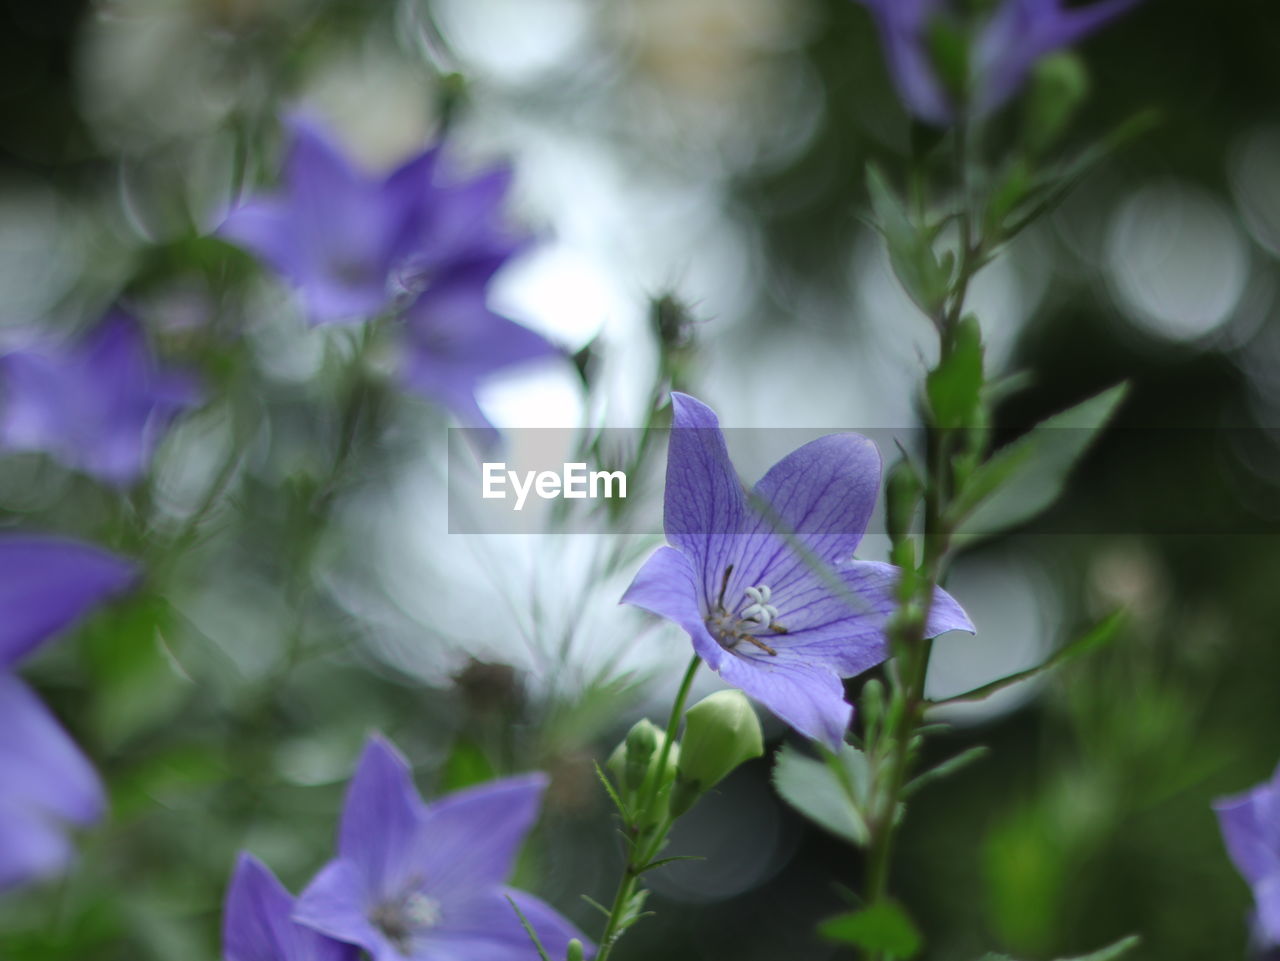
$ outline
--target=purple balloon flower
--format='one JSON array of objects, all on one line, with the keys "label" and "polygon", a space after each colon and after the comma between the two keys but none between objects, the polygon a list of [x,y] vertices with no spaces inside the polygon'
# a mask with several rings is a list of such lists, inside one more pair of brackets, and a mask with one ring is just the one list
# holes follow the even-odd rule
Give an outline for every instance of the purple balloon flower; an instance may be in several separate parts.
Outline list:
[{"label": "purple balloon flower", "polygon": [[38,450],[114,486],[128,486],[145,473],[158,443],[176,415],[197,403],[200,394],[192,376],[158,368],[148,349],[143,332],[134,318],[115,310],[81,338],[67,341],[38,340],[0,354],[0,446],[13,450]]},{"label": "purple balloon flower", "polygon": [[522,361],[561,353],[541,336],[487,309],[486,296],[490,279],[523,245],[505,228],[503,212],[511,173],[503,168],[465,181],[448,178],[439,145],[426,150],[387,175],[372,175],[356,167],[315,120],[295,116],[290,121],[292,139],[285,166],[282,194],[251,200],[231,213],[218,232],[226,239],[252,252],[301,291],[309,317],[314,324],[365,321],[390,311],[404,315],[400,341],[400,377],[408,388],[452,409],[467,426],[488,427],[473,397],[478,383],[493,372]]},{"label": "purple balloon flower", "polygon": [[0,890],[31,880],[52,876],[61,870],[72,856],[65,825],[89,825],[101,816],[106,801],[92,766],[41,702],[10,670],[45,641],[75,623],[98,605],[131,587],[137,575],[134,566],[122,559],[89,545],[59,538],[7,535],[0,537]]},{"label": "purple balloon flower", "polygon": [[[754,498],[772,508],[764,513],[747,496],[730,460],[715,413],[695,398],[674,392],[666,484],[664,527],[670,546],[660,548],[642,567],[622,600],[677,622],[690,635],[696,653],[727,682],[752,696],[801,733],[838,748],[852,717],[852,707],[844,699],[841,678],[858,675],[888,658],[884,624],[896,608],[894,590],[899,571],[891,565],[851,559],[875,506],[880,472],[879,454],[870,440],[855,434],[832,434],[803,445],[773,466],[753,490]],[[949,630],[974,630],[970,620],[952,597],[939,590],[926,628],[930,637]],[[812,556],[803,558],[788,535]]]},{"label": "purple balloon flower", "polygon": [[359,952],[355,946],[332,940],[294,921],[295,900],[268,869],[251,855],[241,853],[227,893],[223,921],[223,954],[226,961],[356,961]]},{"label": "purple balloon flower", "polygon": [[1253,890],[1256,907],[1254,935],[1259,947],[1265,949],[1280,948],[1280,767],[1270,780],[1242,794],[1218,800],[1214,805],[1227,849],[1237,869]]},{"label": "purple balloon flower", "polygon": [[[1046,55],[1072,45],[1137,4],[1138,0],[1100,0],[1087,6],[1066,6],[1063,0],[1004,0],[978,33],[969,53],[970,76],[967,98],[974,115],[983,116],[998,109],[1018,91],[1035,63]],[[953,122],[957,106],[936,71],[929,52],[929,32],[952,12],[948,0],[859,0],[869,9],[878,26],[891,75],[906,107],[921,120],[938,126]]]},{"label": "purple balloon flower", "polygon": [[376,736],[368,741],[347,795],[339,833],[338,858],[326,865],[299,898],[295,919],[333,938],[360,946],[376,961],[531,961],[537,954],[508,898],[514,900],[552,958],[564,958],[569,940],[583,936],[542,900],[505,886],[520,844],[535,821],[546,777],[536,774],[495,781],[425,804],[415,789],[407,763],[387,741]]}]

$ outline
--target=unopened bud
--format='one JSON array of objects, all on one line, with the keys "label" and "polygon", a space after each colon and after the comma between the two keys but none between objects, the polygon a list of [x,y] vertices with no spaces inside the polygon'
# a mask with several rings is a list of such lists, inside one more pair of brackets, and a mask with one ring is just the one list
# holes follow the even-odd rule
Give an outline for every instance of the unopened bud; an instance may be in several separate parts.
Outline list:
[{"label": "unopened bud", "polygon": [[[653,775],[666,740],[665,733],[647,719],[642,719],[633,726],[622,743],[613,751],[606,766],[619,786],[628,794],[640,793]],[[672,775],[679,756],[679,745],[673,744],[667,757],[667,778]]]},{"label": "unopened bud", "polygon": [[566,961],[583,961],[584,957],[584,947],[580,940],[575,938],[570,940],[567,947],[566,957]]},{"label": "unopened bud", "polygon": [[890,469],[885,487],[887,532],[894,543],[898,543],[909,533],[914,515],[920,500],[923,486],[915,468],[905,456]]},{"label": "unopened bud", "polygon": [[1080,57],[1068,51],[1046,57],[1039,61],[1034,69],[1026,102],[1025,139],[1032,152],[1039,153],[1051,147],[1064,132],[1088,92],[1088,77]]},{"label": "unopened bud", "polygon": [[756,712],[746,697],[738,690],[723,690],[709,696],[690,708],[686,715],[686,726],[676,778],[670,801],[670,811],[674,818],[686,812],[701,794],[706,792],[744,762],[763,754],[762,732]]}]

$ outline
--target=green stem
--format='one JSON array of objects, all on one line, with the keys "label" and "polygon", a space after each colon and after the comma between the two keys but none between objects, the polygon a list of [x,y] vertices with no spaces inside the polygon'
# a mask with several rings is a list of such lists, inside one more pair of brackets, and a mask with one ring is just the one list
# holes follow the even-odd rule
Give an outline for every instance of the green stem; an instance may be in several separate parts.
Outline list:
[{"label": "green stem", "polygon": [[636,893],[640,875],[660,850],[672,823],[671,818],[665,814],[658,822],[652,840],[643,845],[639,836],[640,825],[654,823],[652,816],[655,804],[661,800],[667,766],[694,678],[701,663],[700,657],[695,654],[684,675],[671,711],[666,730],[666,739],[660,752],[654,776],[642,804],[633,812],[632,823],[628,825],[628,834],[633,840],[624,871],[611,906],[609,916],[600,941],[596,961],[608,961],[613,948],[621,934],[628,907]]},{"label": "green stem", "polygon": [[[898,620],[890,647],[901,660],[900,682],[894,696],[901,698],[901,710],[893,713],[894,723],[881,731],[876,741],[888,745],[887,778],[881,809],[875,812],[871,822],[872,838],[867,862],[866,899],[872,904],[888,896],[890,870],[900,798],[911,769],[912,745],[928,704],[923,694],[933,644],[926,628],[935,594],[945,569],[951,534],[946,521],[947,511],[953,493],[950,469],[953,431],[930,427],[924,505],[923,553],[912,597],[920,612],[915,618]],[[982,239],[975,236],[969,167],[972,147],[968,125],[962,121],[956,128],[956,159],[959,191],[961,196],[959,262],[955,282],[939,326],[940,363],[944,363],[954,347],[954,332],[963,314],[970,284],[982,252]],[[888,960],[880,953],[868,952],[869,961]]]}]

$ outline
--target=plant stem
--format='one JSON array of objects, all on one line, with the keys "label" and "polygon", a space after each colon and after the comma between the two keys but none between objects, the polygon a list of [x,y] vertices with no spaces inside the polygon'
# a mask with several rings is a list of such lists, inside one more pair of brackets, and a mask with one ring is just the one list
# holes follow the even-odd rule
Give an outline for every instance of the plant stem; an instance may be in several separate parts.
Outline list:
[{"label": "plant stem", "polygon": [[655,822],[652,816],[654,807],[662,798],[662,789],[665,785],[665,773],[694,677],[701,663],[700,657],[695,654],[684,675],[671,710],[666,730],[666,738],[661,750],[650,789],[646,793],[642,803],[632,814],[631,823],[627,825],[628,836],[632,841],[624,871],[611,906],[608,920],[600,940],[596,961],[608,961],[614,945],[620,937],[628,909],[636,893],[640,875],[660,850],[672,823],[670,817],[664,814],[658,822],[652,840],[642,844],[639,835],[641,826]]},{"label": "plant stem", "polygon": [[[871,905],[888,896],[890,867],[900,799],[911,766],[914,740],[927,706],[924,690],[933,643],[927,629],[932,603],[945,569],[952,534],[946,519],[952,495],[951,457],[955,431],[929,426],[924,509],[923,550],[911,598],[918,608],[917,616],[897,620],[890,642],[901,668],[896,693],[902,709],[892,714],[893,723],[882,729],[876,741],[888,745],[886,789],[881,796],[883,804],[871,820],[872,836],[867,865],[866,899]],[[955,130],[955,159],[961,200],[958,269],[939,327],[940,364],[944,364],[954,349],[956,328],[963,315],[970,283],[980,265],[983,241],[975,234],[969,170],[971,145],[969,125],[962,119]],[[869,961],[878,961],[887,957],[877,952],[868,952]]]}]

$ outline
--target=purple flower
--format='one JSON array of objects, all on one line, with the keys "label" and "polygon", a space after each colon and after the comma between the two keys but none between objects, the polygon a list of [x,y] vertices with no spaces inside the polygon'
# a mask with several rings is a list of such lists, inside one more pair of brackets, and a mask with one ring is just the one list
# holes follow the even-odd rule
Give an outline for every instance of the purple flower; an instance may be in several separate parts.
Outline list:
[{"label": "purple flower", "polygon": [[[899,573],[892,565],[851,559],[875,505],[880,471],[880,458],[872,442],[856,434],[831,434],[802,446],[774,465],[754,488],[754,496],[771,507],[776,518],[764,516],[748,498],[730,460],[715,414],[695,398],[674,392],[665,497],[665,532],[672,546],[662,547],[644,564],[622,600],[677,622],[690,635],[696,653],[727,682],[751,695],[800,732],[838,748],[852,717],[852,707],[844,700],[841,679],[862,673],[888,657],[884,623],[895,608],[894,588]],[[949,630],[974,630],[966,614],[948,594],[937,592],[927,628],[930,637]],[[813,557],[803,558],[786,535],[790,535]]]},{"label": "purple flower", "polygon": [[300,290],[313,324],[368,320],[388,312],[404,315],[400,339],[400,377],[408,388],[452,409],[467,426],[488,427],[473,397],[477,384],[491,373],[522,361],[560,353],[540,336],[488,310],[485,300],[490,279],[523,245],[504,227],[503,210],[510,183],[509,171],[499,169],[466,181],[447,178],[440,146],[430,148],[383,177],[358,170],[316,121],[296,116],[290,120],[292,140],[285,166],[285,185],[282,195],[251,200],[231,213],[218,232],[228,240],[254,253]]},{"label": "purple flower", "polygon": [[1237,869],[1253,890],[1256,907],[1254,935],[1260,949],[1280,948],[1280,767],[1270,780],[1243,794],[1218,800],[1214,805],[1227,849]]},{"label": "purple flower", "polygon": [[145,474],[157,444],[175,417],[198,401],[197,383],[188,375],[160,369],[151,355],[137,321],[122,312],[114,310],[80,339],[68,341],[36,341],[0,354],[0,446],[13,450],[38,450],[114,486],[127,486]]},{"label": "purple flower", "polygon": [[100,818],[105,804],[102,788],[89,762],[40,701],[10,670],[49,638],[72,625],[98,605],[131,587],[137,575],[132,564],[90,545],[57,538],[7,535],[0,537],[0,890],[31,880],[52,876],[63,868],[72,854],[64,825],[87,825]]},{"label": "purple flower", "polygon": [[[1005,0],[977,33],[968,55],[970,73],[966,95],[973,112],[980,117],[998,109],[1015,94],[1036,62],[1044,56],[1076,43],[1135,5],[1139,0],[1099,0],[1087,6],[1066,6],[1063,0]],[[868,7],[879,29],[891,74],[906,107],[920,119],[939,126],[953,122],[957,105],[934,68],[929,49],[930,32],[952,17],[948,0],[858,0]]]},{"label": "purple flower", "polygon": [[414,786],[408,765],[390,744],[376,735],[368,741],[347,795],[338,840],[338,858],[327,865],[301,895],[295,916],[297,920],[331,937],[362,947],[377,961],[534,961],[536,952],[508,898],[514,900],[552,958],[564,958],[569,940],[582,936],[548,905],[528,894],[505,886],[520,844],[536,818],[546,777],[538,774],[495,781],[424,804]]},{"label": "purple flower", "polygon": [[223,920],[224,961],[356,961],[359,952],[354,946],[330,939],[293,920],[295,900],[267,868],[250,855],[241,853],[227,894]]}]

